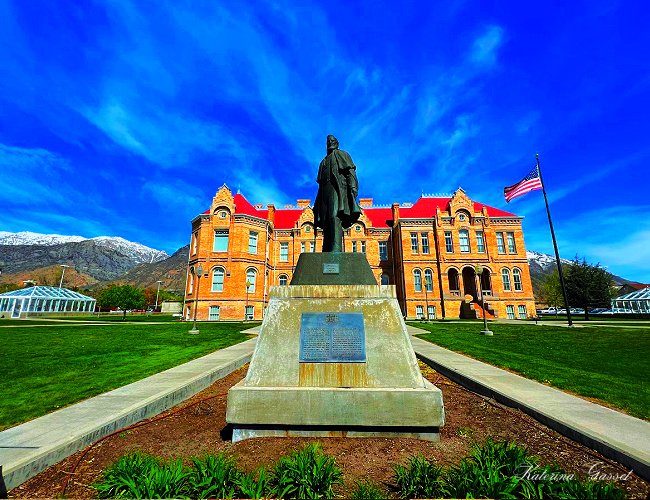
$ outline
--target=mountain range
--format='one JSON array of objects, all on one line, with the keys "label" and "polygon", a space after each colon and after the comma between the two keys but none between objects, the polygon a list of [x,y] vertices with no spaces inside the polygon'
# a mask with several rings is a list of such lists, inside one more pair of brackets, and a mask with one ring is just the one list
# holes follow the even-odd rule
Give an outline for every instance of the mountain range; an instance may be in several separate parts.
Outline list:
[{"label": "mountain range", "polygon": [[[58,285],[61,274],[61,264],[69,265],[64,275],[66,286],[83,288],[97,286],[110,282],[128,283],[142,287],[156,287],[159,280],[163,289],[183,294],[185,284],[189,245],[179,249],[170,256],[166,253],[122,238],[101,236],[93,238],[24,232],[16,233],[0,232],[0,283],[18,283],[30,279],[42,284]],[[555,270],[555,257],[535,251],[526,251],[533,288],[536,293],[543,278]],[[614,281],[620,285],[635,282],[613,275]],[[571,263],[566,259],[561,259],[565,263]]]}]

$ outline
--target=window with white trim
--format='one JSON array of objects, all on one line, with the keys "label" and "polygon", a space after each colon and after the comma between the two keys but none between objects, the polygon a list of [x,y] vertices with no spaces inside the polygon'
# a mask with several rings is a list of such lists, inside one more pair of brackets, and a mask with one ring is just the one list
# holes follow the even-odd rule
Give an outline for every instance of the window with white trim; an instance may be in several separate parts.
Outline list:
[{"label": "window with white trim", "polygon": [[250,306],[245,306],[245,319],[248,320],[254,320],[254,306],[252,305],[248,305]]},{"label": "window with white trim", "polygon": [[189,276],[188,293],[188,294],[192,294],[193,293],[194,281],[194,273],[190,272]]},{"label": "window with white trim", "polygon": [[361,241],[360,243],[361,249],[361,253],[366,253],[366,241]]},{"label": "window with white trim", "polygon": [[353,253],[357,253],[357,243],[356,241],[352,241],[352,251]]},{"label": "window with white trim", "polygon": [[436,319],[436,307],[433,305],[428,305],[427,310],[427,319],[431,320],[432,319]]},{"label": "window with white trim", "polygon": [[451,231],[445,231],[444,235],[445,237],[445,242],[446,252],[451,253],[453,253],[453,240]]},{"label": "window with white trim", "polygon": [[209,309],[209,321],[218,321],[220,318],[220,306],[210,306]]},{"label": "window with white trim", "polygon": [[306,251],[306,242],[301,242],[301,253],[305,253]]},{"label": "window with white trim", "polygon": [[249,231],[249,245],[248,252],[251,254],[257,254],[258,238],[258,233],[256,232],[251,231],[250,233]]},{"label": "window with white trim", "polygon": [[414,232],[410,233],[410,234],[412,253],[414,254],[418,254],[419,252],[418,234]]},{"label": "window with white trim", "polygon": [[288,282],[288,278],[287,275],[283,274],[279,276],[279,285],[282,286],[286,286]]},{"label": "window with white trim", "polygon": [[433,290],[433,274],[431,269],[426,269],[424,273],[425,283],[425,288],[427,292],[432,292]]},{"label": "window with white trim", "polygon": [[525,305],[518,305],[518,310],[519,318],[522,319],[526,319],[527,317],[527,310]]},{"label": "window with white trim", "polygon": [[510,271],[506,268],[505,268],[501,271],[502,275],[503,287],[504,291],[511,291]]},{"label": "window with white trim", "polygon": [[223,292],[224,276],[224,269],[219,267],[218,267],[213,270],[212,277],[212,285],[211,292]]},{"label": "window with white trim", "polygon": [[413,271],[414,277],[414,288],[415,292],[421,292],[422,290],[422,275],[420,270],[417,269]]},{"label": "window with white trim", "polygon": [[381,261],[389,260],[388,259],[388,242],[386,241],[379,241],[379,256]]},{"label": "window with white trim", "polygon": [[196,232],[194,232],[192,236],[192,254],[196,254],[198,245],[198,231]]},{"label": "window with white trim", "polygon": [[251,268],[252,269],[247,270],[246,277],[247,289],[247,293],[253,293],[255,292],[256,284],[257,272],[256,270]]},{"label": "window with white trim", "polygon": [[425,254],[429,254],[429,244],[428,233],[421,233],[421,237],[422,253]]},{"label": "window with white trim", "polygon": [[513,270],[513,274],[514,290],[517,291],[523,291],[521,276],[521,272],[519,268],[514,268]]},{"label": "window with white trim", "polygon": [[214,234],[213,251],[216,252],[228,252],[228,241],[229,235],[228,230],[215,230]]},{"label": "window with white trim", "polygon": [[423,320],[424,318],[424,307],[421,305],[416,305],[416,318],[420,320]]},{"label": "window with white trim", "polygon": [[465,253],[469,253],[470,251],[469,233],[468,230],[460,230],[459,233],[459,238],[460,252]]},{"label": "window with white trim", "polygon": [[496,232],[497,248],[499,254],[505,254],[505,249],[503,232]]},{"label": "window with white trim", "polygon": [[507,319],[515,319],[515,315],[514,306],[512,305],[506,305],[506,311]]},{"label": "window with white trim", "polygon": [[288,242],[280,242],[280,261],[283,262],[288,262]]},{"label": "window with white trim", "polygon": [[507,232],[506,235],[508,248],[508,252],[512,254],[516,253],[516,247],[514,235],[514,232]]},{"label": "window with white trim", "polygon": [[476,233],[477,247],[477,252],[480,253],[485,253],[485,248],[484,235],[483,231],[477,231]]}]

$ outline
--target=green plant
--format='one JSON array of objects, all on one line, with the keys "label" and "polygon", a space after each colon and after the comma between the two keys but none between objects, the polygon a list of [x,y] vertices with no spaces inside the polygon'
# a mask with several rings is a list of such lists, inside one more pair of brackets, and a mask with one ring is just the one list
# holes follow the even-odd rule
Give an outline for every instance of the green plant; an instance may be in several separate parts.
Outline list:
[{"label": "green plant", "polygon": [[441,496],[442,490],[442,484],[441,477],[443,473],[444,469],[430,462],[422,455],[416,455],[408,459],[406,466],[397,464],[393,467],[394,473],[394,480],[398,489],[398,493],[401,498],[431,498]]},{"label": "green plant", "polygon": [[352,493],[351,498],[354,500],[381,500],[386,498],[386,493],[376,484],[368,480],[363,480],[358,482],[357,480],[355,488]]},{"label": "green plant", "polygon": [[274,493],[277,497],[284,498],[316,499],[323,498],[330,498],[334,497],[333,486],[342,483],[341,479],[342,473],[333,458],[325,454],[318,443],[310,443],[300,450],[295,451],[286,456],[281,457],[273,469],[272,483],[274,488]]},{"label": "green plant", "polygon": [[188,477],[190,488],[190,493],[193,498],[233,498],[237,492],[238,481],[241,474],[237,468],[234,459],[223,454],[215,455],[206,455],[200,458],[192,458],[192,469]]},{"label": "green plant", "polygon": [[243,498],[260,499],[273,493],[273,489],[270,483],[270,479],[264,468],[260,468],[256,473],[244,473],[240,474],[237,481],[237,485],[240,493]]},{"label": "green plant", "polygon": [[137,452],[122,457],[113,465],[104,472],[101,481],[92,486],[97,490],[99,498],[177,498],[186,495],[186,481],[188,473],[180,460],[172,461],[166,464],[162,464],[155,457]]}]

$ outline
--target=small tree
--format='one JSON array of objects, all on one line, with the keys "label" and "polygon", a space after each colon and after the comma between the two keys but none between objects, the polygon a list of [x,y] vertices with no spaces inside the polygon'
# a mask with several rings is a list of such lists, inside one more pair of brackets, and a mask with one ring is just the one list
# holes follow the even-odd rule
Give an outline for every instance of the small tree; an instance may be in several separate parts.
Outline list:
[{"label": "small tree", "polygon": [[97,299],[98,305],[103,308],[120,308],[123,312],[123,320],[125,319],[127,309],[140,309],[144,308],[145,302],[145,296],[141,289],[128,285],[111,285],[99,293]]},{"label": "small tree", "polygon": [[581,262],[577,256],[572,263],[563,268],[564,270],[565,282],[568,300],[571,305],[583,308],[585,312],[585,319],[589,320],[588,309],[591,307],[611,307],[611,296],[612,279],[611,275],[598,264],[594,265],[588,264],[584,258]]},{"label": "small tree", "polygon": [[539,292],[541,301],[547,304],[547,306],[552,306],[556,308],[556,311],[563,303],[563,296],[559,278],[559,274],[557,270],[545,277],[540,286]]}]

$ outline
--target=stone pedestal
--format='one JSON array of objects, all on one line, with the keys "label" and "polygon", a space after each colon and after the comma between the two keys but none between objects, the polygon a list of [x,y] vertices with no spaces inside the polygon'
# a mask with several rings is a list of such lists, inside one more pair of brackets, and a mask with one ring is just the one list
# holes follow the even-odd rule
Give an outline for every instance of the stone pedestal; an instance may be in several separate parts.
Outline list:
[{"label": "stone pedestal", "polygon": [[[271,287],[269,304],[246,378],[229,391],[226,421],[233,425],[233,441],[262,436],[356,436],[411,437],[430,440],[439,440],[439,428],[444,425],[444,410],[441,391],[422,377],[398,304],[393,286],[374,285],[299,285]],[[300,362],[301,322],[303,313],[363,313],[365,361],[349,362]]]}]

